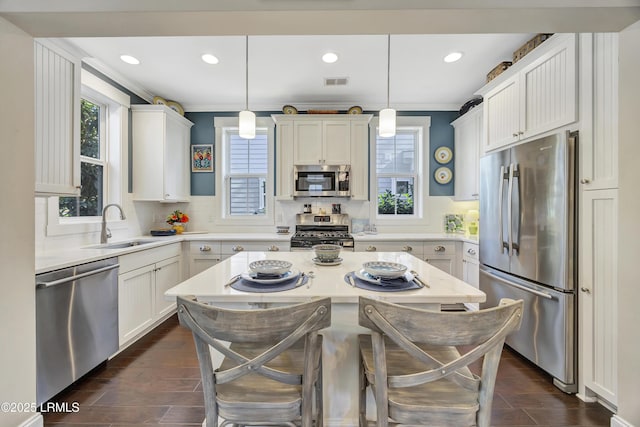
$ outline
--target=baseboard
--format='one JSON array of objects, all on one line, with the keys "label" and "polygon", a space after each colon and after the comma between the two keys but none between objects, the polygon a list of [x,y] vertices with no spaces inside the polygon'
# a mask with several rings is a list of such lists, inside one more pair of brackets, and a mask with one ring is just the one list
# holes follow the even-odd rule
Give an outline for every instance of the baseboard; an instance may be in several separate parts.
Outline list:
[{"label": "baseboard", "polygon": [[611,419],[610,427],[635,427],[630,423],[629,423],[617,415],[614,415]]},{"label": "baseboard", "polygon": [[43,427],[43,418],[41,414],[37,413],[21,424],[16,427]]}]

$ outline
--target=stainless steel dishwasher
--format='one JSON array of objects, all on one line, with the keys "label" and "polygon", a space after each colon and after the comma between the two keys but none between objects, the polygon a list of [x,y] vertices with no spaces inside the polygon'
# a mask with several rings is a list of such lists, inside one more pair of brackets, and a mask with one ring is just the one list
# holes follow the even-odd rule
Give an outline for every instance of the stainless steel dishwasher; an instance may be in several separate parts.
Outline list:
[{"label": "stainless steel dishwasher", "polygon": [[119,263],[117,257],[79,265],[42,274],[36,276],[36,322],[37,382],[36,398],[38,406],[47,401],[115,353],[118,349],[118,299],[117,284]]}]

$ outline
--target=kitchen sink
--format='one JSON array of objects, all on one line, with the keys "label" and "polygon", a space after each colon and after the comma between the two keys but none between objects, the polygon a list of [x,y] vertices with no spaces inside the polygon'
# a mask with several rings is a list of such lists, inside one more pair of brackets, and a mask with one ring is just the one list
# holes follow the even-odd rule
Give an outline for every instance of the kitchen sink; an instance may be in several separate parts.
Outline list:
[{"label": "kitchen sink", "polygon": [[140,246],[149,244],[157,242],[159,240],[147,240],[135,239],[137,240],[132,240],[120,242],[107,243],[89,246],[84,247],[90,249],[120,249]]}]

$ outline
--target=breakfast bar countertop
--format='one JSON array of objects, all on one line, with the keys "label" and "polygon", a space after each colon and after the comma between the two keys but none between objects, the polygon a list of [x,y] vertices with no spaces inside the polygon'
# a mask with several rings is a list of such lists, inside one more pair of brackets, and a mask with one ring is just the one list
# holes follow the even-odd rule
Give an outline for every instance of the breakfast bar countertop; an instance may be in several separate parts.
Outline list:
[{"label": "breakfast bar countertop", "polygon": [[[471,302],[483,302],[486,296],[483,292],[413,256],[403,252],[341,252],[340,257],[344,260],[337,266],[319,266],[312,261],[314,254],[310,251],[298,252],[241,252],[190,278],[165,292],[165,298],[173,299],[178,295],[193,295],[203,300],[213,300],[221,302],[263,302],[292,303],[305,301],[310,297],[331,297],[334,303],[357,303],[360,295],[375,296],[388,301],[399,303],[443,304]],[[252,293],[239,291],[224,285],[234,276],[248,271],[250,262],[263,259],[274,259],[292,262],[294,268],[306,273],[314,272],[310,284],[286,291],[278,292]],[[387,261],[407,265],[407,271],[414,270],[419,274],[420,279],[430,285],[420,289],[396,292],[374,292],[352,287],[344,281],[344,274],[362,269],[362,264],[369,261]]]}]

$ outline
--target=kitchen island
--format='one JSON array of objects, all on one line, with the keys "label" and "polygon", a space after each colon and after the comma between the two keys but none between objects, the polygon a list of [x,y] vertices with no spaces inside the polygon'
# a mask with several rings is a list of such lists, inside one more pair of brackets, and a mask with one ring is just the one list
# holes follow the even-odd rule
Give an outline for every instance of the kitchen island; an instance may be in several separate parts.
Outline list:
[{"label": "kitchen island", "polygon": [[[364,295],[400,304],[411,304],[423,308],[439,310],[441,304],[465,303],[477,303],[485,301],[485,295],[477,289],[413,256],[403,252],[379,252],[373,253],[341,252],[342,263],[335,266],[318,266],[312,260],[315,254],[311,251],[296,252],[243,252],[233,256],[168,290],[165,294],[166,299],[174,299],[178,295],[195,295],[200,301],[230,308],[257,308],[302,302],[317,297],[330,297],[332,301],[332,326],[323,331],[323,352],[324,412],[325,426],[358,426],[358,369],[357,334],[368,331],[358,326],[357,315],[358,296]],[[291,262],[294,268],[306,273],[313,272],[313,277],[305,285],[287,291],[258,293],[239,291],[224,285],[234,276],[248,271],[249,263],[263,259],[277,259]],[[411,270],[415,270],[429,287],[406,291],[392,292],[375,292],[352,287],[344,281],[345,273],[362,269],[362,264],[369,261],[388,261],[404,264]],[[214,357],[214,363],[219,363],[220,359]]]}]

